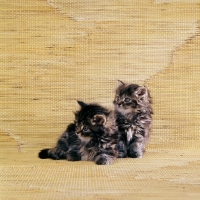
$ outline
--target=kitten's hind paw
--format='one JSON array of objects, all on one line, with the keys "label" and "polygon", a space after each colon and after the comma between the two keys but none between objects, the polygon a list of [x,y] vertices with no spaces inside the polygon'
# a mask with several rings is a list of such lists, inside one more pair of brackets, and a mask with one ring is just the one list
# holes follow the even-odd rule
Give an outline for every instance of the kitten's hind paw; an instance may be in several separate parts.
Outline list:
[{"label": "kitten's hind paw", "polygon": [[49,158],[49,150],[51,149],[44,149],[40,151],[38,155],[39,158],[44,159]]}]

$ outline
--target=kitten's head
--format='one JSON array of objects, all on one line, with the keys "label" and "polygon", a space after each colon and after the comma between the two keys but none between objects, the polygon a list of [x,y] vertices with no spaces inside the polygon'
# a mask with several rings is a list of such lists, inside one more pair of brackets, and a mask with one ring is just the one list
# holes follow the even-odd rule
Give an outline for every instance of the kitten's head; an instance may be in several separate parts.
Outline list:
[{"label": "kitten's head", "polygon": [[78,102],[78,103],[81,107],[81,109],[75,113],[75,117],[76,133],[81,140],[82,141],[87,143],[91,141],[92,140],[98,140],[99,137],[104,133],[104,129],[107,123],[107,119],[110,113],[110,111],[103,107],[97,104],[87,104],[83,102],[79,101]]},{"label": "kitten's head", "polygon": [[126,84],[121,81],[117,81],[119,82],[118,88],[116,90],[115,98],[113,102],[115,107],[115,111],[117,111],[123,114],[131,114],[136,113],[149,107],[150,109],[150,105],[151,101],[147,88],[144,86],[140,86],[136,84]]}]

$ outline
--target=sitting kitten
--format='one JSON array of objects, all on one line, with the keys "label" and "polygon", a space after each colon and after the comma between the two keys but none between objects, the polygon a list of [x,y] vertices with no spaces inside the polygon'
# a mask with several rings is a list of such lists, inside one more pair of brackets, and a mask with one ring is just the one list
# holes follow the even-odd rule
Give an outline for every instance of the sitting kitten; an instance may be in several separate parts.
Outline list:
[{"label": "sitting kitten", "polygon": [[51,149],[44,149],[39,153],[39,157],[43,159],[45,158],[60,159],[66,159],[69,161],[73,161],[86,160],[95,161],[99,165],[106,165],[111,164],[118,155],[117,144],[120,136],[117,125],[115,120],[114,113],[101,106],[97,104],[86,104],[83,102],[77,101],[81,107],[81,109],[75,113],[75,119],[74,123],[69,125],[58,141],[56,147]]},{"label": "sitting kitten", "polygon": [[125,157],[127,152],[127,156],[134,158],[138,158],[142,157],[145,149],[145,146],[148,140],[150,135],[150,131],[152,120],[151,114],[153,114],[151,106],[151,98],[148,91],[146,87],[142,86],[139,86],[135,84],[125,84],[119,80],[119,85],[116,91],[115,99],[113,102],[115,107],[115,111],[117,119],[118,128],[121,133],[121,141],[127,149],[124,149],[121,157]]}]

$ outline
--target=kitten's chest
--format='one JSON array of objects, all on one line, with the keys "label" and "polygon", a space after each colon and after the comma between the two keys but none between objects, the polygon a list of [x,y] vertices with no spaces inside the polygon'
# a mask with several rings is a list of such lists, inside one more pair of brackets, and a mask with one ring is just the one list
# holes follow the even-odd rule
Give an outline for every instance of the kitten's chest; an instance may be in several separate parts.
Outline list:
[{"label": "kitten's chest", "polygon": [[124,118],[123,126],[126,137],[126,141],[128,144],[133,140],[137,133],[138,128],[137,124],[137,120],[136,119],[132,119]]},{"label": "kitten's chest", "polygon": [[143,136],[145,133],[143,126],[142,122],[141,124],[140,121],[136,120],[133,121],[129,121],[126,125],[123,132],[125,132],[126,140],[127,144],[131,143],[135,138],[138,138],[143,137]]},{"label": "kitten's chest", "polygon": [[87,161],[85,160],[92,161],[93,160],[96,153],[96,152],[95,148],[89,148],[89,149],[84,146],[80,149],[81,156],[81,160]]},{"label": "kitten's chest", "polygon": [[125,129],[126,136],[127,142],[128,143],[131,141],[136,133],[137,127],[134,125],[130,125],[129,127]]}]

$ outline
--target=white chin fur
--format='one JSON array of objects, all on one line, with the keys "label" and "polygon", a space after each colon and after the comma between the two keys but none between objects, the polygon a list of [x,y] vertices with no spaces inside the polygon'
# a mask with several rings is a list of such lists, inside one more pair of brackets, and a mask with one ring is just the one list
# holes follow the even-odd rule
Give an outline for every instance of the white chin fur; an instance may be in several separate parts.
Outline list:
[{"label": "white chin fur", "polygon": [[79,135],[79,137],[81,140],[82,141],[86,143],[90,142],[91,141],[91,137],[86,137]]},{"label": "white chin fur", "polygon": [[131,108],[127,109],[125,109],[122,107],[116,107],[116,110],[121,113],[123,114],[127,114],[132,112],[132,109]]}]

